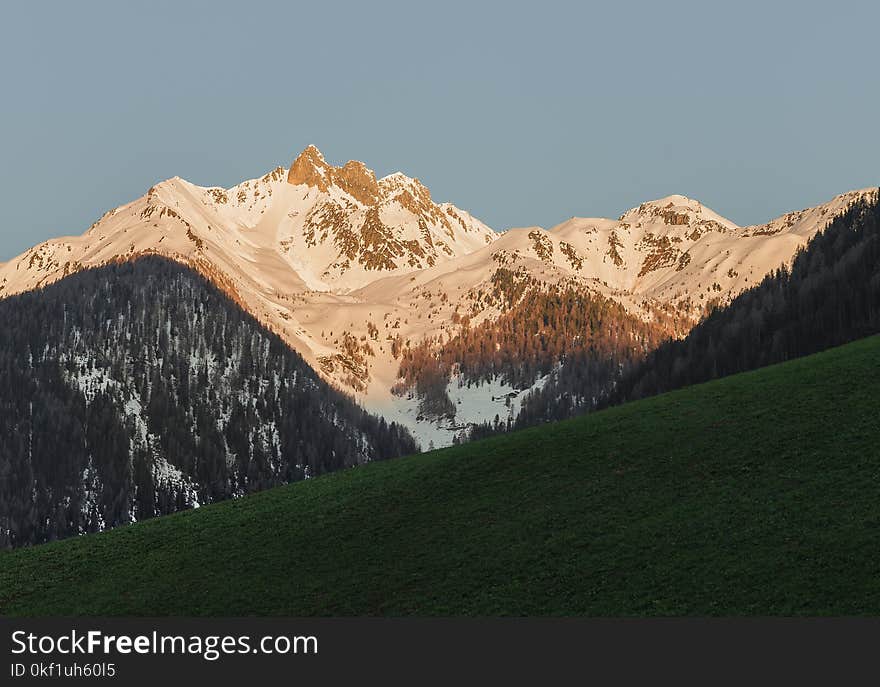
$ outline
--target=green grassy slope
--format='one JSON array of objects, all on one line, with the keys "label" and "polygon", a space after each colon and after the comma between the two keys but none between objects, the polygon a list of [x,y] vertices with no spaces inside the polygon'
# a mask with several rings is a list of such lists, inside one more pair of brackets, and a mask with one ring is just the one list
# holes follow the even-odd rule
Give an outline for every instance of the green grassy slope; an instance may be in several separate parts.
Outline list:
[{"label": "green grassy slope", "polygon": [[286,615],[411,614],[589,614],[612,615],[743,614],[880,614],[880,336],[807,358],[705,384],[572,420],[419,456],[375,464],[101,534],[0,554],[0,611],[4,614],[282,614]]}]

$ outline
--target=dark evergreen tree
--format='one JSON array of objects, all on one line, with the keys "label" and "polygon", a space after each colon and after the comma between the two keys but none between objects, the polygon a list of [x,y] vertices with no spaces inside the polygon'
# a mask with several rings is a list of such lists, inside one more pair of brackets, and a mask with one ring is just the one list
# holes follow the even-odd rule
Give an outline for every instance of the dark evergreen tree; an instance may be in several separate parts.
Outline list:
[{"label": "dark evergreen tree", "polygon": [[880,203],[876,192],[873,197],[854,203],[843,213],[830,221],[794,258],[790,267],[782,266],[756,286],[738,296],[726,307],[714,310],[683,339],[666,343],[647,356],[646,360],[624,376],[618,385],[599,400],[597,406],[618,403],[803,356],[880,332]]},{"label": "dark evergreen tree", "polygon": [[302,358],[198,274],[157,256],[81,272],[44,289],[0,300],[0,470],[0,548],[35,543],[105,528],[247,493],[364,462],[414,452],[418,449],[406,430],[372,416],[321,380]]},{"label": "dark evergreen tree", "polygon": [[[645,322],[630,314],[617,302],[573,284],[542,284],[507,269],[497,269],[493,277],[494,291],[485,296],[503,309],[500,317],[471,326],[467,318],[463,319],[461,331],[448,341],[426,340],[415,346],[399,347],[401,383],[394,389],[399,393],[414,393],[420,400],[420,412],[432,416],[453,416],[456,408],[447,395],[447,385],[454,374],[462,384],[480,383],[498,380],[517,389],[526,389],[540,378],[551,374],[553,395],[531,394],[521,412],[521,424],[567,416],[574,406],[595,398],[615,381],[623,371],[642,359],[647,353],[685,325],[672,314],[657,309],[652,322]],[[501,419],[476,430],[475,437],[507,428]],[[556,374],[561,365],[566,374]]]}]

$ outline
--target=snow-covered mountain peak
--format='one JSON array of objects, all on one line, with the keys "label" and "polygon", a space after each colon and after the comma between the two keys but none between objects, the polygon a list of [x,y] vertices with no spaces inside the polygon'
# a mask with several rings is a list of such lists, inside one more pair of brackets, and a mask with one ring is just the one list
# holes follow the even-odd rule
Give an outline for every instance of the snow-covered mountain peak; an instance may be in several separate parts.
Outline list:
[{"label": "snow-covered mountain peak", "polygon": [[728,300],[786,261],[836,214],[871,189],[843,194],[823,205],[790,213],[762,225],[741,228],[696,200],[678,194],[646,202],[613,219],[574,217],[550,229],[528,227],[497,234],[470,214],[449,203],[436,203],[425,184],[399,171],[379,179],[366,164],[354,160],[335,167],[310,145],[290,164],[228,188],[198,186],[176,176],[156,184],[141,197],[104,214],[84,235],[47,240],[0,266],[0,298],[44,286],[83,269],[149,255],[161,255],[194,268],[217,284],[236,302],[277,333],[329,381],[358,395],[372,410],[400,415],[411,427],[422,426],[413,405],[390,395],[399,378],[402,346],[450,339],[465,325],[493,321],[517,299],[508,296],[559,286],[604,295],[645,321],[673,317],[680,322],[695,321],[712,305]]},{"label": "snow-covered mountain peak", "polygon": [[654,224],[670,226],[690,226],[698,224],[714,224],[721,230],[732,231],[738,229],[737,225],[705,206],[700,201],[676,194],[643,203],[638,206],[627,211],[620,216],[619,221],[631,225]]},{"label": "snow-covered mountain peak", "polygon": [[498,235],[483,223],[449,203],[437,204],[421,182],[398,172],[379,181],[373,171],[362,162],[352,160],[338,167],[329,164],[317,148],[309,145],[288,168],[278,167],[259,178],[247,180],[229,188],[199,186],[176,176],[157,183],[139,198],[104,214],[83,235],[48,240],[0,267],[0,297],[42,287],[79,270],[156,253],[193,267],[223,288],[232,298],[278,332],[314,366],[344,387],[358,389],[370,379],[366,368],[351,366],[350,335],[360,331],[362,313],[326,327],[326,338],[313,328],[314,315],[303,315],[303,298],[314,299],[341,314],[340,305],[352,303],[352,292],[386,276],[405,275],[465,256],[493,242]]},{"label": "snow-covered mountain peak", "polygon": [[421,183],[419,179],[410,177],[399,171],[397,171],[380,179],[378,183],[383,197],[389,198],[401,191],[405,190],[414,195],[427,195],[430,200],[430,193],[426,187]]},{"label": "snow-covered mountain peak", "polygon": [[414,181],[414,180],[398,170],[379,179],[379,185],[394,186],[398,184],[405,184]]}]

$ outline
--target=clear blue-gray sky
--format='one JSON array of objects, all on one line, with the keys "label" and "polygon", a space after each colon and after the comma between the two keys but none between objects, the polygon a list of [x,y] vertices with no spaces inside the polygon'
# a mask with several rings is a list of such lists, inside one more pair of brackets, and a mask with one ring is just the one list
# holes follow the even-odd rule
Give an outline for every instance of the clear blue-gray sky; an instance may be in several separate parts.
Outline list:
[{"label": "clear blue-gray sky", "polygon": [[50,236],[81,233],[106,210],[140,196],[156,181],[178,175],[200,184],[230,186],[282,164],[311,142],[333,163],[360,158],[382,175],[398,170],[423,179],[437,200],[451,200],[498,229],[535,224],[550,226],[574,215],[613,216],[645,200],[678,192],[698,199],[740,224],[762,221],[788,210],[815,204],[840,192],[880,183],[880,84],[877,54],[880,11],[876,2],[532,2],[244,2],[19,2],[3,4],[0,32],[2,103],[0,110],[0,261]]}]

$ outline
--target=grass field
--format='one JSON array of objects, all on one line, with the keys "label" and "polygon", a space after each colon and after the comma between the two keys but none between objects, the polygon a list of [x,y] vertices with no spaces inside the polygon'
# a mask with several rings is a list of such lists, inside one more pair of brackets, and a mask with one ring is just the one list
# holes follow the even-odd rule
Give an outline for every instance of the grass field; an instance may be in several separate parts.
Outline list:
[{"label": "grass field", "polygon": [[0,554],[0,611],[3,615],[82,614],[183,615],[716,615],[880,614],[880,337],[872,337],[819,355],[701,385],[580,418],[417,456],[372,464],[247,497],[94,535]]}]

